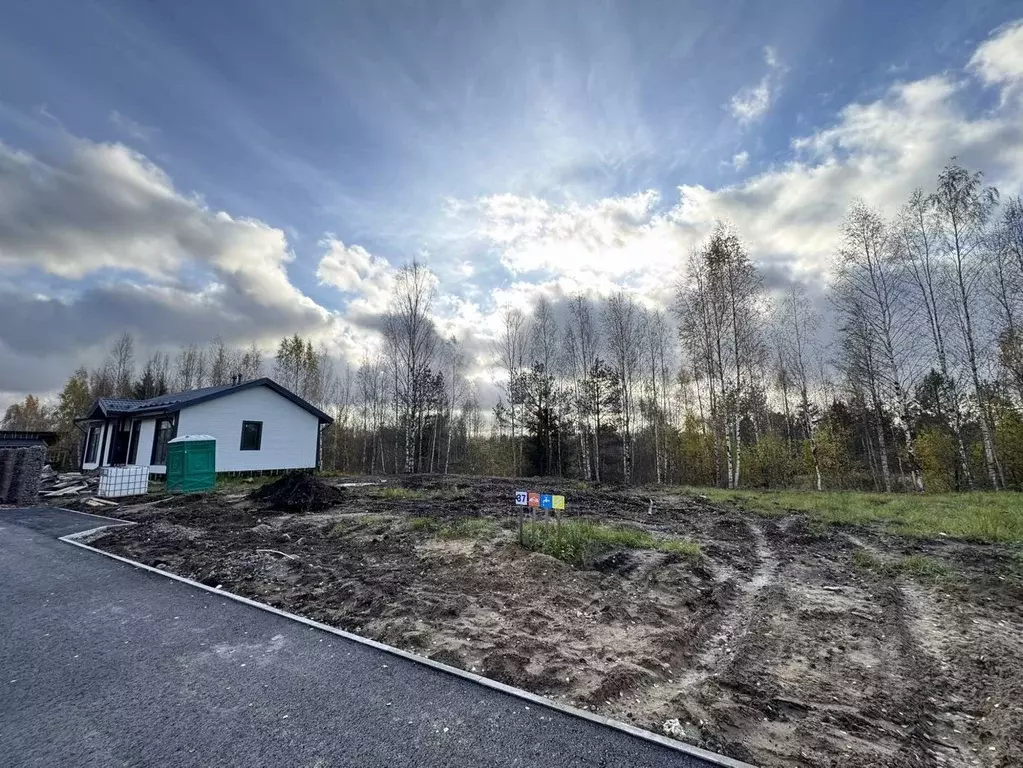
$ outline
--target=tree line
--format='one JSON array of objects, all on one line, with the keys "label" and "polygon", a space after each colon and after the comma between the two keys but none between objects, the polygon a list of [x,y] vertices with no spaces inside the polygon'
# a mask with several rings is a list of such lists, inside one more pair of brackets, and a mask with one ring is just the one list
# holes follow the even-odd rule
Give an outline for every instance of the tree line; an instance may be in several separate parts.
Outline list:
[{"label": "tree line", "polygon": [[[1023,488],[1023,204],[1018,196],[1005,199],[953,159],[928,190],[916,190],[898,211],[881,212],[863,200],[852,203],[841,225],[839,248],[827,257],[826,284],[819,296],[796,283],[781,291],[770,291],[748,246],[733,226],[722,223],[682,260],[673,303],[663,310],[624,290],[600,300],[574,295],[558,307],[541,295],[528,314],[514,307],[505,311],[490,350],[490,374],[501,388],[498,402],[485,412],[479,394],[463,344],[440,334],[433,316],[434,280],[417,260],[398,270],[384,323],[382,347],[354,365],[338,363],[299,335],[282,339],[268,367],[276,380],[336,417],[323,436],[322,455],[325,470],[376,473],[458,472],[471,474],[560,476],[607,482],[897,491]],[[231,349],[218,339],[208,346],[185,345],[177,354],[155,353],[136,372],[133,339],[125,334],[97,369],[75,371],[52,407],[31,398],[8,409],[4,425],[53,426],[69,438],[63,448],[71,458],[77,438],[67,425],[99,395],[144,397],[260,376],[265,368],[259,348]]]}]

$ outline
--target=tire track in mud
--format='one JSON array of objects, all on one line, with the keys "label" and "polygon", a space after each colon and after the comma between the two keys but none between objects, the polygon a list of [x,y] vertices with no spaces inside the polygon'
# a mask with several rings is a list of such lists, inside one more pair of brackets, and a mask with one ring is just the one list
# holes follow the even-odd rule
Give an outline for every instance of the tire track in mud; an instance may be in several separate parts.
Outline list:
[{"label": "tire track in mud", "polygon": [[[780,562],[770,545],[759,523],[747,519],[746,526],[752,538],[758,563],[752,577],[737,584],[738,596],[719,625],[716,632],[703,642],[703,648],[696,657],[694,668],[680,677],[678,683],[681,695],[689,694],[722,670],[723,666],[730,661],[753,621],[759,607],[761,593],[776,583]],[[729,566],[717,565],[712,567],[717,582],[726,583],[737,579],[737,572]]]},{"label": "tire track in mud", "polygon": [[[924,587],[898,576],[892,578],[891,590],[884,601],[882,620],[885,627],[889,628],[897,643],[897,653],[887,661],[903,670],[908,689],[899,702],[904,717],[912,722],[908,729],[912,747],[907,757],[922,765],[957,764],[976,764],[976,751],[963,736],[964,722],[950,710],[946,687],[941,683],[954,667],[954,657],[942,629],[943,621],[932,596]],[[863,539],[850,533],[844,533],[846,539],[882,563],[892,563],[891,557]]]}]

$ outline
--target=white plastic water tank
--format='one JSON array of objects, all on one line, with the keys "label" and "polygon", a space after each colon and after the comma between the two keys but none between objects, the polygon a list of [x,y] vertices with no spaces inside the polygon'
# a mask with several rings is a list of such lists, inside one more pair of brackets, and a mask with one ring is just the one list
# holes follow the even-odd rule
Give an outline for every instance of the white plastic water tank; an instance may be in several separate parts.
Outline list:
[{"label": "white plastic water tank", "polygon": [[149,478],[149,466],[127,466],[102,467],[97,493],[99,497],[110,498],[143,495],[148,492]]}]

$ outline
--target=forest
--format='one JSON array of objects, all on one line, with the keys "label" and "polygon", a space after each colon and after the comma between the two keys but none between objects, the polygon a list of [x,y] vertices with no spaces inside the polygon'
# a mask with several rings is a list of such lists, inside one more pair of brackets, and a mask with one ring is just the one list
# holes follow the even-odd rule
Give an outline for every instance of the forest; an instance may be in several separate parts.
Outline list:
[{"label": "forest", "polygon": [[[143,397],[269,375],[336,418],[323,435],[323,470],[344,473],[456,473],[507,476],[555,476],[610,483],[833,490],[926,491],[1023,489],[1023,201],[985,185],[982,174],[963,167],[953,158],[930,189],[916,191],[898,211],[879,211],[864,200],[852,203],[842,223],[838,250],[820,255],[826,285],[813,291],[797,282],[782,290],[767,290],[757,259],[734,226],[723,222],[690,254],[681,254],[673,304],[665,308],[625,290],[606,297],[575,295],[554,302],[540,294],[528,312],[506,308],[488,354],[469,359],[464,340],[441,337],[434,319],[435,282],[426,266],[414,260],[397,271],[380,347],[355,364],[336,360],[310,339],[283,337],[272,356],[255,346],[232,348],[218,338],[136,360],[133,336],[121,335],[99,366],[75,370],[53,402],[30,396],[6,409],[3,429],[55,429],[61,436],[52,458],[63,466],[77,465],[81,436],[74,422],[99,395]],[[481,379],[497,380],[501,395],[494,405],[480,403]]]}]

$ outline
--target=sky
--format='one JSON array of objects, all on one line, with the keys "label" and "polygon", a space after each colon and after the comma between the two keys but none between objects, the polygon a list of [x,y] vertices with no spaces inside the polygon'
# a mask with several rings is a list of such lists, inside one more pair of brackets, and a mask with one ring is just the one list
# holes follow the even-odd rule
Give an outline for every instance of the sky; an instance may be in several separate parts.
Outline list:
[{"label": "sky", "polygon": [[952,154],[1010,195],[1023,184],[1023,0],[789,2],[531,2],[263,2],[7,1],[0,26],[0,407],[29,392],[52,397],[77,364],[96,365],[114,338],[128,330],[144,351],[213,339],[272,350],[280,336],[298,331],[353,364],[375,348],[395,269],[417,257],[436,277],[435,313],[439,328],[464,343],[479,378],[488,371],[490,342],[507,306],[529,308],[540,294],[558,302],[577,291],[599,297],[624,287],[652,306],[670,306],[681,263],[720,218],[739,229],[772,290],[796,281],[819,287],[830,267],[842,215],[857,197],[892,216],[916,186],[930,187]]}]

